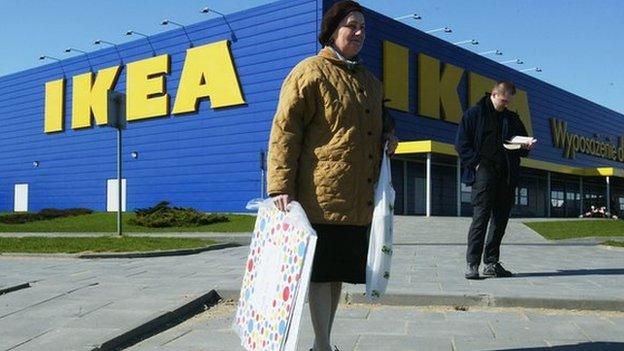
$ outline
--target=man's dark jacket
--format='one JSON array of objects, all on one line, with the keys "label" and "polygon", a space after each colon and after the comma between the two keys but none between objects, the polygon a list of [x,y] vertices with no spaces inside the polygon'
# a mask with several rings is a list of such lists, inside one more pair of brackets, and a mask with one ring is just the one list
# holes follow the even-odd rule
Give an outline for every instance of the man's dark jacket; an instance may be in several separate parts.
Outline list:
[{"label": "man's dark jacket", "polygon": [[[485,120],[488,116],[487,107],[487,99],[490,99],[490,94],[486,94],[476,105],[466,110],[459,125],[455,143],[455,148],[461,160],[462,172],[462,182],[468,185],[473,185],[475,178],[475,168],[480,162],[480,151],[483,139]],[[502,113],[501,118],[502,140],[509,140],[514,136],[527,136],[526,130],[522,122],[516,113],[505,109]],[[528,156],[528,150],[524,149],[512,150],[504,149],[508,173],[507,175],[509,184],[515,183],[519,174],[520,164],[520,158]]]}]

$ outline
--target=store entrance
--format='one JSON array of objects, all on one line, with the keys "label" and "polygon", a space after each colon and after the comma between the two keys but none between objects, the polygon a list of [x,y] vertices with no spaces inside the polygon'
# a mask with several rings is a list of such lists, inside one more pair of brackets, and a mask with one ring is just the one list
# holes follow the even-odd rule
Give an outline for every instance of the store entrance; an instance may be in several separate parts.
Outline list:
[{"label": "store entrance", "polygon": [[577,217],[580,213],[580,195],[578,182],[562,180],[552,180],[551,187],[551,217]]}]

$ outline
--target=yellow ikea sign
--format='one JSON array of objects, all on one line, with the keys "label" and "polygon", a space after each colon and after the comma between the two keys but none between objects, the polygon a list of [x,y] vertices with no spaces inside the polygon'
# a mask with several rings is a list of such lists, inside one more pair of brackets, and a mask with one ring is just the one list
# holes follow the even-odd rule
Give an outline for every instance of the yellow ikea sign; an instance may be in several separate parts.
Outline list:
[{"label": "yellow ikea sign", "polygon": [[[419,53],[417,65],[418,69],[417,80],[418,95],[417,102],[417,114],[423,116],[458,124],[461,119],[464,110],[458,92],[458,87],[464,75],[465,69],[446,63],[441,63],[438,59]],[[383,41],[383,82],[385,97],[390,100],[386,105],[397,110],[409,112],[409,49],[388,41]],[[496,81],[473,72],[467,72],[468,94],[468,104],[471,106],[475,104],[483,97],[485,92],[490,92]],[[529,135],[533,135],[527,92],[518,89],[515,98],[509,109],[518,113]]]},{"label": "yellow ikea sign", "polygon": [[[228,41],[225,40],[188,49],[179,82],[174,105],[170,112],[169,95],[166,90],[166,77],[170,72],[170,55],[166,54],[130,63],[126,67],[126,121],[134,121],[176,114],[197,112],[200,99],[210,97],[211,108],[217,108],[245,104],[233,62]],[[72,129],[91,128],[93,119],[97,125],[107,124],[108,99],[107,92],[114,89],[122,68],[118,65],[100,70],[95,77],[92,71],[72,77],[73,94],[72,99]],[[65,78],[45,83],[45,117],[44,130],[47,133],[64,131]]]}]

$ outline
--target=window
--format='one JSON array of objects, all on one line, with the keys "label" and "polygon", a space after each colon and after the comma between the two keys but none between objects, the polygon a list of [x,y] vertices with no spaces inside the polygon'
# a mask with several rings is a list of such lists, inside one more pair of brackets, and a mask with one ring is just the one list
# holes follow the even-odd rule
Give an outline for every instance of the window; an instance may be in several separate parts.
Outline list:
[{"label": "window", "polygon": [[551,191],[551,203],[552,207],[559,208],[563,207],[564,203],[564,199],[565,199],[563,191]]},{"label": "window", "polygon": [[580,200],[580,194],[576,192],[567,192],[566,195],[566,199],[572,201],[576,200]]},{"label": "window", "polygon": [[461,202],[464,203],[470,203],[471,201],[471,190],[472,192],[471,186],[468,186],[463,183],[461,183]]},{"label": "window", "polygon": [[624,197],[619,197],[619,207],[620,211],[624,211]]},{"label": "window", "polygon": [[527,206],[528,204],[528,190],[525,186],[520,188],[516,188],[515,191],[515,203],[516,205]]}]

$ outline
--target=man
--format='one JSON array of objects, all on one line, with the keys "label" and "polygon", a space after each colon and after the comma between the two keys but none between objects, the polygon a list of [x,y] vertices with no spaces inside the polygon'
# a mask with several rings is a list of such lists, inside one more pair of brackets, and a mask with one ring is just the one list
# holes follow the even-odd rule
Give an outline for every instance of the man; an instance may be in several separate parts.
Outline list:
[{"label": "man", "polygon": [[[514,199],[515,189],[518,182],[520,167],[520,158],[528,156],[528,152],[533,148],[535,141],[515,150],[508,150],[502,145],[515,136],[527,136],[526,130],[517,114],[507,109],[516,92],[514,84],[510,82],[498,82],[493,88],[491,94],[486,94],[477,104],[466,111],[458,128],[455,146],[461,160],[462,170],[462,182],[472,187],[473,218],[468,234],[466,279],[478,279],[481,256],[485,265],[483,275],[487,277],[511,277],[512,273],[507,270],[499,263],[500,247]],[[491,219],[484,253],[484,242],[486,238],[486,230]]]}]

